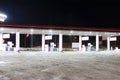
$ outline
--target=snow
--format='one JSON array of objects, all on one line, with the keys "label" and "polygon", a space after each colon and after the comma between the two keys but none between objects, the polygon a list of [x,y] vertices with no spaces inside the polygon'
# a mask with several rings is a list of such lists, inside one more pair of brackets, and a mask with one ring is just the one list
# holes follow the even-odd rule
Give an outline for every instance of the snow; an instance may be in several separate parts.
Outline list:
[{"label": "snow", "polygon": [[28,51],[23,51],[19,53],[17,52],[0,52],[0,80],[120,80],[120,50],[112,51],[104,51],[94,52],[96,51],[90,52],[77,52],[79,51],[74,52],[70,51],[64,52],[50,52]]}]

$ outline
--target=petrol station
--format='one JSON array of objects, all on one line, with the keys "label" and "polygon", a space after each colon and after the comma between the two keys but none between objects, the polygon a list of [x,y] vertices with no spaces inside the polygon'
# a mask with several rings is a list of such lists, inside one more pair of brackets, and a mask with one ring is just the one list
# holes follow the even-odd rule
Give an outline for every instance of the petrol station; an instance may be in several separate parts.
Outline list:
[{"label": "petrol station", "polygon": [[[98,31],[95,29],[97,31],[94,31],[94,29],[88,30],[88,28],[80,28],[80,31],[78,28],[74,28],[71,30],[64,28],[64,31],[62,26],[58,29],[58,27],[50,27],[40,26],[16,25],[11,25],[1,24],[0,27],[0,50],[5,51],[15,51],[22,50],[24,48],[28,49],[29,48],[24,47],[20,46],[20,44],[23,44],[25,39],[22,37],[20,36],[24,34],[24,35],[28,34],[32,36],[33,37],[32,42],[30,40],[30,42],[32,45],[33,46],[29,47],[30,50],[30,48],[33,49],[33,47],[41,51],[61,51],[59,52],[64,51],[70,50],[77,51],[95,51],[108,50],[112,50],[120,48],[116,45],[119,41],[119,37],[120,33],[118,31],[114,32],[106,31]],[[35,35],[40,36],[39,38],[40,38],[38,42],[40,42],[39,47],[34,47],[33,44],[36,42],[34,41],[33,40]],[[9,40],[5,41],[7,39],[11,38],[11,35],[15,35],[14,42],[11,41],[13,40]],[[105,48],[104,49],[100,49],[104,46],[101,45],[107,45],[103,47]],[[114,46],[110,43],[115,43],[115,44]],[[62,29],[61,31],[60,29],[61,27]],[[21,41],[22,40],[24,41]]]},{"label": "petrol station", "polygon": [[[0,14],[0,22],[1,20],[0,29],[0,51],[10,51],[27,50],[36,50],[49,52],[50,51],[87,51],[95,51],[108,50],[112,50],[119,49],[119,45],[120,37],[119,39],[120,34],[120,30],[115,28],[97,28],[93,27],[75,26],[57,26],[31,25],[23,25],[9,24],[5,24],[3,23],[7,16],[3,14]],[[30,39],[28,42],[27,38],[30,37]],[[25,35],[28,37],[23,37],[21,36]],[[27,44],[30,44],[30,47],[25,47],[29,45]],[[36,43],[37,47],[33,45]],[[13,37],[10,37],[14,35],[14,39]],[[24,45],[26,46],[23,46]]]}]

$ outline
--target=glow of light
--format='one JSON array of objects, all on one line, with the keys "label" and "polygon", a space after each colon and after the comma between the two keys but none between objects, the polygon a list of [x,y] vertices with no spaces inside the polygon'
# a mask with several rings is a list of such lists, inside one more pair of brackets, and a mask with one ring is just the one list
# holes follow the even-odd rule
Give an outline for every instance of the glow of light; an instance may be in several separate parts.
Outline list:
[{"label": "glow of light", "polygon": [[52,33],[52,30],[49,30],[50,33]]},{"label": "glow of light", "polygon": [[89,33],[92,34],[92,32]]},{"label": "glow of light", "polygon": [[4,28],[0,28],[0,31],[4,31]]},{"label": "glow of light", "polygon": [[2,13],[0,13],[0,21],[3,22],[7,19],[7,15],[6,15]]},{"label": "glow of light", "polygon": [[31,29],[29,30],[32,32],[35,30]]},{"label": "glow of light", "polygon": [[14,34],[16,32],[11,32],[11,34]]},{"label": "glow of light", "polygon": [[30,29],[30,30],[30,31],[32,35],[34,30],[32,29]]},{"label": "glow of light", "polygon": [[73,34],[73,31],[70,31],[71,34]]},{"label": "glow of light", "polygon": [[51,30],[49,30],[49,32],[52,36],[53,31]]}]

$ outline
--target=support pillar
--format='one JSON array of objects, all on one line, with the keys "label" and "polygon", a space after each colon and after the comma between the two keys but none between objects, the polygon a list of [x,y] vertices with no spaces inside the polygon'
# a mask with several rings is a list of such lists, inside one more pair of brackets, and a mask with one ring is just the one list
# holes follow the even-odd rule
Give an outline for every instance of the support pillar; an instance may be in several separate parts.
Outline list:
[{"label": "support pillar", "polygon": [[99,51],[99,35],[96,35],[96,51]]},{"label": "support pillar", "polygon": [[45,36],[46,35],[42,34],[42,51],[45,51]]},{"label": "support pillar", "polygon": [[59,51],[62,51],[63,44],[62,46],[63,42],[62,34],[60,32],[59,37]]},{"label": "support pillar", "polygon": [[18,32],[16,32],[16,50],[17,52],[20,48],[20,33]]},{"label": "support pillar", "polygon": [[110,37],[108,35],[107,40],[107,50],[110,50]]},{"label": "support pillar", "polygon": [[82,44],[82,38],[80,34],[79,37],[79,51],[83,50],[82,49],[82,46],[81,48]]},{"label": "support pillar", "polygon": [[3,40],[2,33],[0,33],[0,51],[2,51]]}]

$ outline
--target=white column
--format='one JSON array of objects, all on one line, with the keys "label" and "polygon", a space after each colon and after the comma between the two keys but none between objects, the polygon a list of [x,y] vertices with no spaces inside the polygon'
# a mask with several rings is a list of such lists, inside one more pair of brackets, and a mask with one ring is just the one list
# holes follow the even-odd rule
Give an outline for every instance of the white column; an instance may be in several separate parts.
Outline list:
[{"label": "white column", "polygon": [[96,35],[96,51],[99,51],[99,35]]},{"label": "white column", "polygon": [[107,40],[107,50],[110,50],[110,37],[108,35]]},{"label": "white column", "polygon": [[82,49],[81,47],[82,45],[82,38],[80,34],[79,36],[79,51],[83,50]]},{"label": "white column", "polygon": [[62,34],[60,32],[59,37],[59,51],[62,51],[63,44],[62,46],[63,42]]},{"label": "white column", "polygon": [[2,49],[3,41],[2,33],[0,33],[0,52],[3,48]]},{"label": "white column", "polygon": [[16,50],[17,52],[20,48],[20,33],[18,32],[16,32]]},{"label": "white column", "polygon": [[42,34],[42,51],[45,51],[45,36],[46,35]]}]

